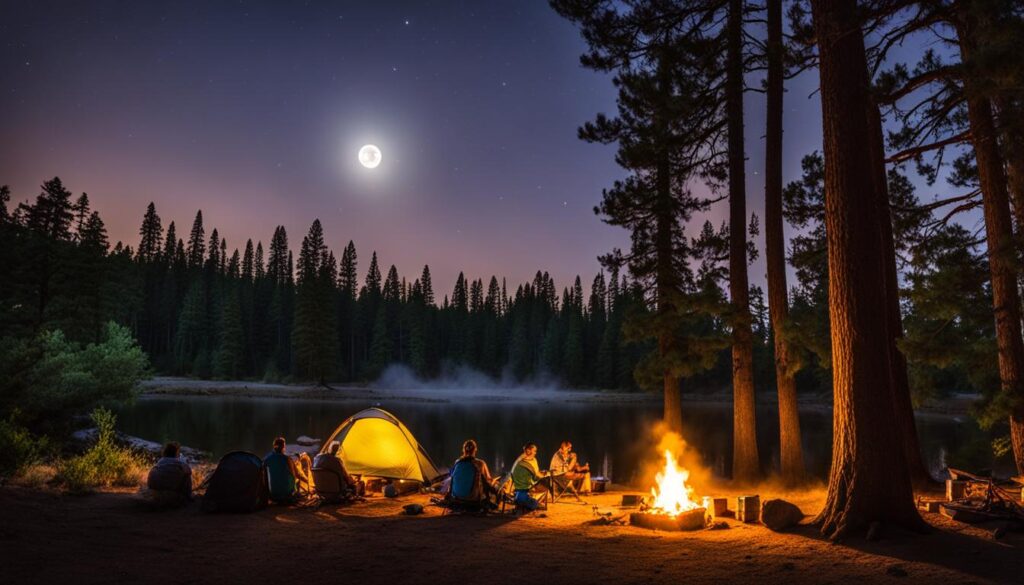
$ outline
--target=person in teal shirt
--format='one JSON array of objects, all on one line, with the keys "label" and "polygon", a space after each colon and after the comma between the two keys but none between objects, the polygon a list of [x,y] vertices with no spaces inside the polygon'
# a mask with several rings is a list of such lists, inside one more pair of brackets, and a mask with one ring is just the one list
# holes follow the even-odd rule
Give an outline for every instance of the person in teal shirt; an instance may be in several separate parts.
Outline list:
[{"label": "person in teal shirt", "polygon": [[304,453],[300,454],[297,459],[285,452],[286,440],[282,437],[278,437],[273,444],[273,450],[264,460],[267,470],[269,483],[270,499],[275,502],[284,503],[294,502],[298,496],[298,488],[311,486],[309,470],[311,467],[308,455]]},{"label": "person in teal shirt", "polygon": [[534,443],[527,443],[523,448],[523,452],[513,464],[510,474],[515,495],[515,503],[517,507],[532,512],[540,506],[540,502],[530,494],[533,489],[547,474],[540,470],[536,459],[537,447]]}]

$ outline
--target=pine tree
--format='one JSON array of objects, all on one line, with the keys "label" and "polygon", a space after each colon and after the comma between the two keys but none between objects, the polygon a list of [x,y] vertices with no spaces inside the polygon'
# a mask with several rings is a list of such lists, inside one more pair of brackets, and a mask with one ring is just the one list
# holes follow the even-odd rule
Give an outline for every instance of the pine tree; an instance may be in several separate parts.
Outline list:
[{"label": "pine tree", "polygon": [[426,305],[433,306],[435,302],[430,271],[428,264],[424,266],[420,279],[420,283],[423,299],[423,301]]},{"label": "pine tree", "polygon": [[248,238],[241,263],[241,278],[247,282],[253,281],[254,271],[254,252],[252,240]]},{"label": "pine tree", "polygon": [[218,273],[221,265],[221,248],[220,244],[221,240],[217,229],[214,228],[211,233],[209,244],[209,253],[206,265],[208,271],[212,273]]},{"label": "pine tree", "polygon": [[187,249],[188,263],[191,268],[201,268],[205,261],[205,235],[203,223],[202,213],[200,209],[196,214],[191,231]]},{"label": "pine tree", "polygon": [[887,320],[878,318],[877,308],[886,306],[886,290],[871,281],[886,270],[883,246],[872,159],[872,132],[868,117],[869,97],[866,54],[856,0],[812,0],[813,20],[819,55],[824,135],[825,180],[829,197],[826,208],[829,272],[829,300],[833,343],[834,419],[833,459],[826,504],[818,519],[824,534],[835,540],[880,520],[912,528],[924,525],[914,506],[911,483],[903,450],[891,448],[900,444],[901,434],[895,419]]},{"label": "pine tree", "polygon": [[271,240],[267,265],[267,275],[271,282],[277,285],[281,285],[290,280],[289,263],[289,252],[287,235],[284,226],[277,226]]},{"label": "pine tree", "polygon": [[767,0],[765,4],[768,34],[766,49],[767,72],[766,87],[765,196],[765,220],[767,281],[771,326],[773,334],[776,388],[779,414],[780,444],[780,474],[785,482],[794,483],[803,481],[805,472],[802,449],[795,374],[796,363],[790,356],[792,349],[784,331],[789,317],[788,288],[786,279],[785,240],[783,228],[783,187],[782,168],[785,53],[783,29],[782,0]]},{"label": "pine tree", "polygon": [[371,258],[371,262],[369,267],[364,285],[369,293],[374,296],[381,296],[381,286],[382,280],[377,258],[376,252],[374,251]]},{"label": "pine tree", "polygon": [[[74,215],[75,235],[75,239],[80,241],[82,231],[86,222],[91,215],[90,202],[87,193],[83,192],[72,207],[72,211]],[[2,215],[6,217],[6,199],[0,202],[3,206]],[[0,199],[2,199],[2,194],[0,194]],[[7,197],[9,200],[9,192]]]},{"label": "pine tree", "polygon": [[292,331],[292,345],[297,373],[326,384],[327,377],[333,373],[337,351],[335,291],[336,267],[333,255],[328,253],[321,224],[318,219],[313,222],[307,235],[303,240],[298,261],[298,275],[296,290],[294,327]]},{"label": "pine tree", "polygon": [[11,216],[7,206],[10,201],[10,189],[8,185],[2,185],[0,188],[0,225],[11,222]]},{"label": "pine tree", "polygon": [[161,258],[165,264],[169,265],[173,263],[175,259],[176,245],[178,241],[176,231],[175,222],[173,220],[168,226],[164,243],[164,247],[161,254]]},{"label": "pine tree", "polygon": [[137,250],[137,257],[139,261],[143,263],[155,261],[159,258],[162,242],[163,233],[160,218],[156,211],[155,204],[150,202],[145,213],[142,224],[139,231],[140,237],[140,241]]},{"label": "pine tree", "polygon": [[70,230],[74,216],[70,200],[71,192],[66,189],[58,176],[42,184],[41,191],[33,205],[20,204],[19,209],[24,217],[24,225],[30,230],[40,235],[55,241],[69,241],[72,235]]},{"label": "pine tree", "polygon": [[254,262],[254,278],[258,280],[263,279],[265,275],[264,258],[264,252],[262,242],[258,240],[256,248]]},{"label": "pine tree", "polygon": [[238,293],[229,290],[221,318],[220,338],[217,351],[215,371],[219,377],[230,379],[238,379],[243,372],[245,357],[245,339]]},{"label": "pine tree", "polygon": [[343,353],[347,358],[347,372],[349,381],[356,379],[358,369],[356,359],[357,299],[358,280],[357,269],[357,256],[354,244],[351,239],[343,252],[339,270],[338,286],[340,291],[339,326],[339,334]]},{"label": "pine tree", "polygon": [[721,129],[717,102],[706,92],[708,87],[721,87],[717,72],[709,69],[699,56],[713,49],[700,34],[688,35],[678,27],[679,6],[666,3],[629,3],[613,10],[604,5],[584,0],[552,0],[556,11],[579,24],[590,51],[580,59],[584,66],[613,74],[618,93],[618,117],[610,119],[602,114],[579,130],[581,138],[590,142],[618,144],[617,162],[631,174],[605,191],[601,205],[595,210],[606,222],[631,230],[632,250],[624,257],[616,251],[602,259],[607,266],[614,262],[627,263],[633,275],[649,290],[655,316],[630,328],[637,336],[656,336],[657,351],[648,356],[637,375],[650,388],[656,377],[664,397],[664,419],[671,431],[682,429],[679,377],[691,375],[694,361],[685,356],[692,350],[712,352],[712,346],[690,346],[678,336],[680,313],[686,313],[690,250],[682,229],[694,212],[705,209],[708,202],[691,194],[686,185],[695,175],[722,177],[722,171],[706,159],[706,151],[720,152]]}]

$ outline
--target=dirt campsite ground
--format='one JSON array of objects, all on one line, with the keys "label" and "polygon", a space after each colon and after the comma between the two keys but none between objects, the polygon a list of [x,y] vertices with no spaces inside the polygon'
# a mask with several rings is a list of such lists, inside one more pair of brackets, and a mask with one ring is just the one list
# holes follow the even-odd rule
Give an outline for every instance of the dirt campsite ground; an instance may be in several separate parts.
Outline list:
[{"label": "dirt campsite ground", "polygon": [[[392,500],[377,497],[342,507],[274,507],[245,515],[205,515],[196,504],[170,511],[148,511],[131,491],[110,491],[87,496],[71,496],[53,490],[0,487],[0,547],[5,552],[0,582],[9,583],[412,583],[577,583],[600,584],[655,583],[1024,583],[1024,533],[1010,533],[997,541],[990,526],[970,527],[934,514],[925,515],[937,530],[924,536],[890,533],[876,543],[857,538],[838,546],[822,540],[812,526],[801,526],[788,533],[773,533],[764,527],[730,521],[728,529],[681,533],[656,532],[629,526],[595,525],[592,505],[614,509],[622,493],[587,497],[588,505],[554,503],[543,516],[519,518],[493,516],[442,516],[440,508],[427,505],[422,516],[402,516],[402,505],[414,502],[428,504],[428,496],[414,495]],[[822,506],[824,492],[819,490],[783,494],[810,514]],[[777,496],[762,489],[762,498]]]}]

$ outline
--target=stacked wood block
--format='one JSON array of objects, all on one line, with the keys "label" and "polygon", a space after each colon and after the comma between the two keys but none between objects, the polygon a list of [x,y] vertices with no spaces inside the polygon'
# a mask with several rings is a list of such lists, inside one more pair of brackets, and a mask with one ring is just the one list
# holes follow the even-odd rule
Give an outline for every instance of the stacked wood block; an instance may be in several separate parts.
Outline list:
[{"label": "stacked wood block", "polygon": [[736,520],[747,523],[757,523],[760,519],[760,501],[758,495],[749,495],[745,496],[739,496],[737,500]]},{"label": "stacked wood block", "polygon": [[733,517],[734,515],[728,508],[727,498],[721,497],[703,496],[703,506],[708,512],[708,516],[715,520],[723,517]]},{"label": "stacked wood block", "polygon": [[946,501],[953,501],[965,498],[969,481],[948,479],[946,481]]}]

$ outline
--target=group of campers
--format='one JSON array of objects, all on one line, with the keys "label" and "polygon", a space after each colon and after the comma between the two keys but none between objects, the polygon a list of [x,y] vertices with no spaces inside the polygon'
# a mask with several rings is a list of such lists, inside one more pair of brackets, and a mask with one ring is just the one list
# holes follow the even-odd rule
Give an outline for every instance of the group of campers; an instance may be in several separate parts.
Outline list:
[{"label": "group of campers", "polygon": [[486,463],[477,457],[478,445],[474,440],[470,439],[463,443],[462,455],[451,467],[446,492],[447,500],[443,503],[451,507],[496,507],[508,486],[513,492],[512,500],[517,510],[528,513],[541,506],[541,499],[557,490],[571,489],[575,494],[588,494],[591,489],[589,465],[579,463],[570,441],[563,441],[552,457],[548,471],[541,470],[537,461],[537,445],[531,442],[524,445],[521,453],[514,462],[507,476],[493,477]]},{"label": "group of campers", "polygon": [[[589,465],[579,463],[570,441],[563,441],[552,457],[548,470],[541,470],[537,460],[537,446],[533,443],[526,444],[506,475],[494,478],[485,462],[477,457],[479,445],[471,439],[464,442],[461,455],[454,463],[441,488],[444,498],[436,502],[449,508],[495,509],[505,496],[518,512],[525,514],[536,510],[548,494],[570,490],[574,495],[587,494],[591,491]],[[277,503],[295,503],[310,495],[317,494],[325,476],[332,479],[331,491],[343,499],[361,496],[365,488],[364,482],[349,473],[339,453],[340,443],[333,440],[326,450],[311,459],[306,452],[293,453],[287,452],[285,438],[279,437],[273,441],[273,449],[261,462],[266,475],[267,500]],[[165,445],[162,455],[148,473],[147,486],[150,491],[172,496],[181,501],[191,501],[193,491],[192,468],[182,456],[179,443],[173,442]]]}]

